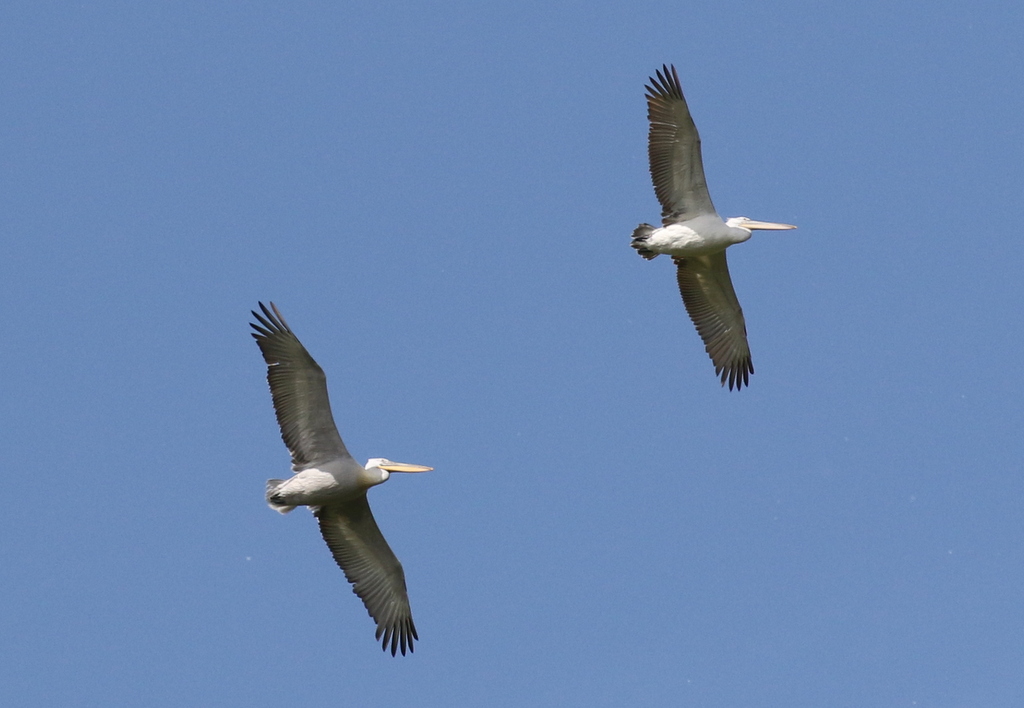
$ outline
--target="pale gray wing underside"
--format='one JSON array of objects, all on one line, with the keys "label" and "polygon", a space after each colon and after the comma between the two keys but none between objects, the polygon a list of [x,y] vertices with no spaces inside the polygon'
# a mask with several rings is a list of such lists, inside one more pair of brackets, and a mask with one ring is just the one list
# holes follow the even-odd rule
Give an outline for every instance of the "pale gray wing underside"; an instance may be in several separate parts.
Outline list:
[{"label": "pale gray wing underside", "polygon": [[413,651],[413,643],[418,637],[412,617],[402,566],[388,545],[375,522],[365,495],[342,504],[321,507],[316,512],[322,535],[336,561],[371,616],[377,623],[376,636],[386,651],[389,645],[393,656],[400,650],[403,655]]},{"label": "pale gray wing underside", "polygon": [[746,332],[744,317],[729,275],[725,250],[708,256],[676,257],[678,285],[687,311],[703,341],[723,385],[728,382],[730,390],[749,384],[749,375],[754,372]]},{"label": "pale gray wing underside", "polygon": [[256,341],[268,366],[268,378],[276,414],[284,442],[291,453],[293,470],[300,471],[340,457],[350,457],[333,420],[324,373],[290,329],[275,305],[271,303],[272,312],[260,302],[263,315],[251,312],[261,325],[251,323]]},{"label": "pale gray wing underside", "polygon": [[664,66],[646,87],[650,126],[648,149],[651,175],[657,198],[662,206],[663,224],[674,223],[687,220],[703,214],[716,214],[707,187],[702,163],[700,139],[683,94],[675,67]]}]

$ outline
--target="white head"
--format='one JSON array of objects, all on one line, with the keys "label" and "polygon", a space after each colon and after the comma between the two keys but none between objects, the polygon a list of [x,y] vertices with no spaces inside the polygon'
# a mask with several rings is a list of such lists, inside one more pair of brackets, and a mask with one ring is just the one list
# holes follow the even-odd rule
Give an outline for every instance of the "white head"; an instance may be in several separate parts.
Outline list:
[{"label": "white head", "polygon": [[730,218],[725,222],[727,226],[734,228],[739,228],[750,232],[754,230],[786,230],[798,228],[796,226],[788,224],[758,221],[750,219],[747,217],[740,216]]},{"label": "white head", "polygon": [[413,473],[430,471],[434,468],[425,466],[403,463],[394,462],[384,458],[372,458],[367,461],[365,468],[371,485],[381,484],[389,479],[390,473],[395,472]]}]

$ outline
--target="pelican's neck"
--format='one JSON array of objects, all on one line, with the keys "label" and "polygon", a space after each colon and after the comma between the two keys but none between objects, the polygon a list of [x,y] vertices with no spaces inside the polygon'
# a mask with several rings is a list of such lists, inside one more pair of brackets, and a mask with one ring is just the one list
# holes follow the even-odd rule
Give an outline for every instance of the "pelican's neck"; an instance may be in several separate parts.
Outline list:
[{"label": "pelican's neck", "polygon": [[390,475],[389,471],[382,469],[377,465],[387,462],[385,458],[371,458],[366,464],[360,475],[360,480],[367,488],[381,484],[389,479]]}]

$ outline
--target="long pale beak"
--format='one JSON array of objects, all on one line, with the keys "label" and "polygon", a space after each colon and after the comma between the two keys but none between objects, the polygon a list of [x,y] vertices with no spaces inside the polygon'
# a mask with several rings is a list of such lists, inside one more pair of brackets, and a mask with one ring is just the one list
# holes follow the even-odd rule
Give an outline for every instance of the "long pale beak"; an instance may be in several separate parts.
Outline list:
[{"label": "long pale beak", "polygon": [[420,473],[419,472],[431,471],[435,468],[419,465],[394,462],[388,462],[379,465],[378,467],[389,472]]},{"label": "long pale beak", "polygon": [[767,222],[752,220],[747,220],[741,225],[745,228],[752,230],[784,230],[795,229],[798,228],[794,225],[781,223]]}]

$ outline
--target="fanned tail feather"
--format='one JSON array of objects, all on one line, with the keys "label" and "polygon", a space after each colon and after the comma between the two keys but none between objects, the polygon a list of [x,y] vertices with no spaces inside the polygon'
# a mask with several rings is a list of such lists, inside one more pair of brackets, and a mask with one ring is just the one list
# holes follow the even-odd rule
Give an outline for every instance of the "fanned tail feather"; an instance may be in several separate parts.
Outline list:
[{"label": "fanned tail feather", "polygon": [[641,223],[633,232],[631,246],[644,258],[650,260],[660,255],[646,247],[646,242],[650,235],[656,230],[651,224]]},{"label": "fanned tail feather", "polygon": [[266,499],[269,506],[280,513],[285,514],[293,510],[295,506],[282,503],[280,497],[276,494],[276,490],[285,483],[285,480],[279,479],[269,479],[266,484]]}]

